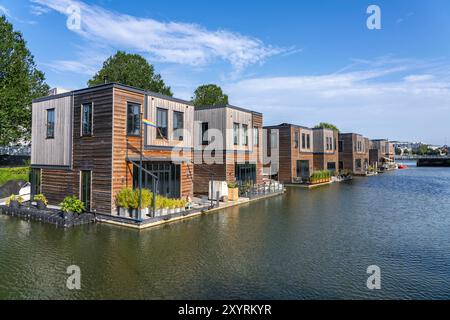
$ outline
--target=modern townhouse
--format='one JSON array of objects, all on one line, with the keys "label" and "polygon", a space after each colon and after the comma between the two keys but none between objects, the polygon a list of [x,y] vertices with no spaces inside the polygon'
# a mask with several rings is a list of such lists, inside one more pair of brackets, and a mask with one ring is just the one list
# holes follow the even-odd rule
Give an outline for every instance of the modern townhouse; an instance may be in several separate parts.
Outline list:
[{"label": "modern townhouse", "polygon": [[194,153],[195,163],[194,189],[196,194],[206,194],[209,190],[209,183],[212,177],[215,181],[237,182],[239,184],[250,182],[255,185],[261,184],[263,180],[262,151],[262,136],[263,114],[254,111],[230,105],[222,106],[207,106],[195,108],[195,124],[194,139],[195,149]]},{"label": "modern townhouse", "polygon": [[339,154],[337,146],[338,140],[339,135],[337,131],[330,129],[313,129],[314,161],[314,171],[331,171],[334,175],[338,175],[339,171]]},{"label": "modern townhouse", "polygon": [[[267,145],[268,149],[275,147],[273,143],[277,143],[279,160],[276,170],[279,182],[286,184],[300,183],[308,181],[314,170],[314,130],[306,127],[285,123],[275,126],[268,126],[263,128],[267,130],[267,137],[273,137],[278,135],[278,141],[276,142],[272,138],[268,138],[269,143]],[[266,152],[270,154],[271,151]]]},{"label": "modern townhouse", "polygon": [[[193,140],[189,132],[193,132],[194,107],[190,102],[118,84],[112,83],[41,98],[34,100],[32,108],[32,193],[44,193],[51,204],[58,205],[67,195],[76,195],[83,201],[87,210],[92,212],[117,215],[115,196],[122,187],[139,187],[139,172],[142,172],[142,186],[152,189],[153,179],[149,172],[158,177],[157,190],[159,194],[173,198],[178,198],[193,195],[194,169],[192,162]],[[149,119],[153,126],[143,126],[143,118]],[[138,169],[145,168],[146,172]]]},{"label": "modern townhouse", "polygon": [[345,170],[353,172],[356,175],[366,175],[369,165],[369,139],[362,136],[363,135],[352,133],[344,133],[339,135],[339,140],[338,144],[339,154],[339,170]]}]

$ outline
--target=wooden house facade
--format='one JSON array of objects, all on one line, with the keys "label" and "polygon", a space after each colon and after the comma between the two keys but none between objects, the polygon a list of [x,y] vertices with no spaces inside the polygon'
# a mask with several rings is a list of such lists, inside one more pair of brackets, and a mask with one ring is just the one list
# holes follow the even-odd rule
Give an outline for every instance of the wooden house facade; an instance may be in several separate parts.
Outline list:
[{"label": "wooden house facade", "polygon": [[[194,106],[189,102],[122,85],[112,83],[33,100],[32,111],[32,193],[43,193],[48,199],[50,204],[57,205],[67,196],[74,195],[82,199],[88,211],[107,214],[117,214],[115,196],[122,187],[137,187],[139,183],[139,165],[142,160],[142,167],[158,177],[158,193],[173,198],[179,198],[193,195],[194,169],[193,162],[193,133]],[[152,177],[143,172],[142,179],[143,187],[152,189]],[[151,120],[155,126],[147,126],[142,123],[143,118]]]},{"label": "wooden house facade", "polygon": [[363,135],[352,133],[344,133],[339,135],[338,149],[339,151],[339,170],[347,170],[352,172],[356,175],[366,175],[369,165],[369,139],[362,136]]}]

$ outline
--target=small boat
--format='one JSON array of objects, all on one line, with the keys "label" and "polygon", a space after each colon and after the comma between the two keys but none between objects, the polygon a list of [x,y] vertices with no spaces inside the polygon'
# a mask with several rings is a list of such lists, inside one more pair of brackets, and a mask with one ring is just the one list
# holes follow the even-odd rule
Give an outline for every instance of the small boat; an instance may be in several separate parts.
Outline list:
[{"label": "small boat", "polygon": [[398,167],[398,169],[403,170],[404,169],[408,169],[408,166],[403,164],[399,164]]}]

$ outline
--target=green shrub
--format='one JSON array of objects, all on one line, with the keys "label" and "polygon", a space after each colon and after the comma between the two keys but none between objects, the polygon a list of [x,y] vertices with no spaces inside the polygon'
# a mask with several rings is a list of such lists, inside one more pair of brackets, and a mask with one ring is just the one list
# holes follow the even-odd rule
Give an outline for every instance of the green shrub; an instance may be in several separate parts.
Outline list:
[{"label": "green shrub", "polygon": [[61,210],[66,213],[73,212],[73,213],[80,214],[84,212],[85,208],[83,202],[80,200],[75,196],[69,196],[64,199],[62,203],[60,203]]},{"label": "green shrub", "polygon": [[133,190],[130,188],[122,188],[116,195],[116,204],[117,206],[125,209],[129,209],[130,207],[130,199],[132,196]]},{"label": "green shrub", "polygon": [[48,205],[48,201],[46,197],[42,194],[37,194],[39,195],[35,195],[33,199],[37,202],[38,201],[42,201],[46,206]]}]

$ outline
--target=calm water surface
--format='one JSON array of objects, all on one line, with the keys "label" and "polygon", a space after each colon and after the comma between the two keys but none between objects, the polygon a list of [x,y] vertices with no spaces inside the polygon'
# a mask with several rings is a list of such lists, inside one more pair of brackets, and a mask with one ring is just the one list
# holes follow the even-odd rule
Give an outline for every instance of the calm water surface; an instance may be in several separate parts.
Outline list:
[{"label": "calm water surface", "polygon": [[[413,168],[408,170],[389,173],[375,177],[357,179],[349,183],[337,184],[317,190],[290,189],[284,196],[174,224],[141,232],[104,225],[90,226],[72,230],[61,230],[47,225],[26,222],[0,215],[0,299],[20,298],[91,299],[289,299],[329,298],[350,299],[360,298],[450,299],[450,168]],[[66,289],[66,268],[73,264],[80,266],[82,273],[82,291],[73,292]],[[382,269],[382,290],[373,292],[366,289],[367,267],[376,264]]]}]

